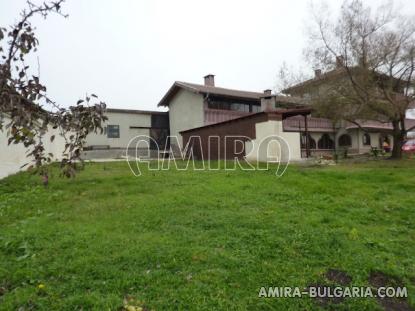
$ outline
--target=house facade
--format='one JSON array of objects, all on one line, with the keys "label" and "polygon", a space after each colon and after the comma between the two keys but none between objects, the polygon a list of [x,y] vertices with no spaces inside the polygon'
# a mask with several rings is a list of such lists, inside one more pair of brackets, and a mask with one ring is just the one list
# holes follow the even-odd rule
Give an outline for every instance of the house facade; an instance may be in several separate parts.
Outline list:
[{"label": "house facade", "polygon": [[[286,96],[273,95],[271,91],[255,92],[216,87],[214,75],[210,74],[204,77],[204,84],[175,81],[160,101],[158,107],[168,108],[168,112],[124,109],[107,109],[106,114],[108,118],[105,124],[103,133],[92,133],[88,135],[83,155],[84,159],[111,158],[124,158],[129,144],[137,135],[143,137],[139,145],[130,144],[131,151],[135,154],[135,146],[140,153],[154,158],[159,157],[160,149],[171,149],[173,153],[182,150],[194,136],[200,137],[202,146],[207,146],[209,137],[215,137],[218,141],[213,150],[194,150],[198,157],[207,159],[234,158],[248,157],[252,160],[266,161],[268,151],[259,147],[264,138],[270,135],[277,135],[283,139],[285,143],[273,149],[275,153],[279,153],[280,159],[287,158],[287,151],[292,160],[300,160],[307,157],[333,153],[334,148],[347,150],[349,154],[360,154],[370,152],[372,148],[381,148],[385,140],[392,148],[393,142],[391,125],[374,121],[359,122],[359,125],[346,122],[338,122],[334,124],[331,120],[315,117],[309,103],[310,96],[319,89],[326,79],[338,78],[338,69],[324,74],[316,70],[315,77],[285,90]],[[27,163],[25,149],[19,145],[7,146],[7,136],[5,131],[0,132],[0,143],[3,147],[0,151],[0,176],[18,171],[21,165]],[[53,144],[47,143],[47,149],[58,156],[64,145],[57,133]],[[230,143],[245,145],[241,153],[231,149],[227,149],[226,136],[246,137],[236,139]],[[407,119],[407,127],[415,126],[415,119]],[[47,136],[53,135],[55,130],[49,129]],[[168,140],[169,136],[178,138]]]},{"label": "house facade", "polygon": [[[312,113],[308,120],[309,130],[309,145],[312,153],[320,154],[326,151],[331,153],[334,148],[347,150],[349,153],[356,154],[368,153],[374,148],[382,149],[385,141],[392,148],[393,144],[392,125],[388,123],[384,123],[376,121],[361,120],[355,123],[341,121],[334,124],[331,120],[323,118],[315,118]],[[313,78],[292,86],[282,91],[287,95],[302,98],[305,102],[310,101],[326,91],[332,86],[337,86],[350,83],[344,68],[344,58],[338,55],[335,69],[323,73],[320,69],[316,70]],[[290,130],[299,130],[304,129],[304,125],[294,119],[288,121]],[[406,123],[407,127],[411,127],[415,124],[415,120],[407,118]],[[410,110],[407,114],[410,115]]]},{"label": "house facade", "polygon": [[[127,147],[131,147],[131,152],[135,152],[137,146],[144,156],[150,150],[156,150],[155,143],[161,148],[165,147],[166,140],[169,133],[169,116],[167,112],[124,109],[113,109],[109,108],[106,112],[107,120],[104,125],[102,133],[90,133],[87,137],[86,143],[83,154],[84,159],[109,158],[121,158],[125,156]],[[140,141],[136,147],[135,141],[131,141],[136,137],[140,137]],[[152,156],[155,157],[158,155],[153,153]]]},{"label": "house facade", "polygon": [[[272,95],[270,89],[263,92],[250,92],[220,88],[215,86],[214,75],[206,75],[204,85],[176,81],[158,105],[169,108],[170,130],[171,135],[179,135],[182,148],[189,142],[191,137],[198,136],[203,137],[202,145],[206,147],[208,137],[216,136],[220,138],[220,147],[226,148],[221,138],[227,135],[244,135],[257,141],[265,134],[276,134],[288,140],[291,151],[291,158],[295,160],[312,156],[331,154],[336,150],[350,154],[361,154],[368,153],[375,149],[382,149],[385,141],[391,147],[393,146],[392,125],[375,121],[362,121],[357,124],[344,121],[334,123],[330,119],[315,117],[310,105],[310,98],[314,92],[318,92],[321,87],[325,88],[324,79],[342,79],[340,67],[323,75],[320,70],[315,72],[315,78],[305,81],[286,90],[287,96],[280,96]],[[207,154],[203,151],[203,156],[227,158],[234,158],[236,154],[227,154],[215,149],[213,153]],[[263,116],[254,116],[262,112],[279,114],[271,120]],[[408,119],[406,123],[410,126],[415,125],[415,120]],[[264,128],[274,129],[265,131],[261,135],[257,134]],[[249,142],[246,142],[245,153],[250,149]],[[185,123],[181,117],[185,113]]]},{"label": "house facade", "polygon": [[178,138],[178,144],[183,145],[181,131],[225,121],[244,116],[260,111],[260,98],[265,94],[258,92],[251,92],[228,89],[217,87],[215,85],[214,75],[210,74],[204,77],[204,84],[199,84],[176,81],[167,92],[158,104],[158,107],[165,107],[169,109],[170,135]]}]

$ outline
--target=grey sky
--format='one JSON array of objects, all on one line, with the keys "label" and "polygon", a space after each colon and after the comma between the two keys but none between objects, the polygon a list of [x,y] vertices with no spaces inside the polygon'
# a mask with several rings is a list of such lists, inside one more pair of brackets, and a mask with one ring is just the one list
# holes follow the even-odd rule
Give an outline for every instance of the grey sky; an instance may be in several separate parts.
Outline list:
[{"label": "grey sky", "polygon": [[[308,15],[309,0],[203,0],[67,0],[63,10],[70,15],[67,19],[52,15],[47,20],[35,19],[40,46],[39,51],[41,80],[47,85],[49,94],[61,104],[70,105],[87,92],[97,93],[110,107],[155,110],[158,102],[174,81],[179,80],[200,83],[205,74],[212,73],[216,75],[216,85],[226,87],[256,91],[274,87],[279,66],[284,61],[293,66],[303,66],[302,50],[305,44],[304,25]],[[11,24],[25,5],[25,0],[0,0],[0,22],[2,26]],[[394,3],[403,7],[403,13],[415,14],[415,0],[402,0]],[[330,0],[332,6],[340,6],[342,0]],[[366,3],[378,3],[371,0]]]}]

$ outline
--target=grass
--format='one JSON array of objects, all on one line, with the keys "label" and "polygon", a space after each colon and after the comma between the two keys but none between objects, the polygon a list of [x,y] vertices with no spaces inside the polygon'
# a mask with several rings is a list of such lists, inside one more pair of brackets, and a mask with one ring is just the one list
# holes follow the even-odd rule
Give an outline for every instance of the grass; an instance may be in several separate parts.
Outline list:
[{"label": "grass", "polygon": [[[124,297],[132,297],[147,308],[157,310],[320,310],[320,305],[310,298],[257,298],[261,286],[307,286],[318,282],[327,283],[324,274],[330,268],[346,271],[352,278],[352,286],[368,286],[368,275],[373,271],[380,271],[401,280],[408,289],[410,305],[415,306],[415,164],[412,159],[400,162],[384,161],[329,167],[306,167],[290,166],[283,178],[276,178],[273,171],[168,171],[144,172],[141,177],[134,177],[125,162],[88,164],[75,180],[60,179],[56,170],[52,171],[49,188],[41,187],[39,176],[22,173],[0,180],[0,310],[116,310],[122,308]],[[383,310],[374,298],[348,299],[337,305],[327,307],[335,310]]]}]

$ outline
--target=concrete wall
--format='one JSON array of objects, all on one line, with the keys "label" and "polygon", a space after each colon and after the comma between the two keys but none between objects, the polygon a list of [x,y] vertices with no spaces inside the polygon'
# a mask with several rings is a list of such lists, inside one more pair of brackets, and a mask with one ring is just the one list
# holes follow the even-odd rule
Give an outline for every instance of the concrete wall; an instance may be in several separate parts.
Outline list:
[{"label": "concrete wall", "polygon": [[[254,140],[246,142],[247,160],[264,162],[269,161],[270,157],[274,158],[275,157],[277,158],[282,162],[301,160],[301,156],[300,133],[296,132],[283,132],[283,123],[279,120],[269,120],[269,121],[257,123],[255,125],[256,138]],[[276,135],[280,137],[282,141],[274,142],[263,140],[270,135]],[[261,144],[260,145],[261,141],[266,142]],[[269,148],[267,145],[269,142]]]},{"label": "concrete wall", "polygon": [[[87,140],[86,147],[95,146],[107,146],[107,145],[111,148],[126,148],[131,139],[139,135],[143,135],[150,136],[150,129],[133,129],[129,127],[151,127],[151,114],[127,113],[119,113],[107,112],[108,119],[104,125],[104,126],[113,125],[119,125],[120,129],[120,138],[108,138],[106,133],[101,134],[97,133],[98,134],[92,133],[88,135]],[[147,147],[143,145],[142,148]]]},{"label": "concrete wall", "polygon": [[[31,163],[34,159],[26,157],[27,149],[23,145],[19,144],[14,144],[8,145],[7,130],[3,128],[3,130],[0,130],[0,178],[16,173],[21,170],[21,166],[27,163]],[[62,157],[62,153],[64,149],[65,143],[63,138],[59,134],[56,130],[49,128],[48,132],[44,135],[44,146],[47,153],[53,153],[54,157],[54,160],[60,160]],[[50,137],[55,134],[55,138],[53,142],[50,142]],[[10,121],[6,116],[4,125]],[[28,167],[26,166],[23,170],[24,170]]]},{"label": "concrete wall", "polygon": [[197,127],[204,126],[204,114],[203,95],[197,94],[184,90],[180,90],[172,100],[170,101],[169,106],[170,132],[170,136],[177,136],[180,144],[183,148],[183,141],[182,137],[179,132]]},{"label": "concrete wall", "polygon": [[352,139],[352,146],[348,148],[350,153],[357,153],[361,154],[370,152],[372,147],[381,148],[383,147],[379,142],[380,136],[387,136],[389,140],[391,149],[393,145],[393,136],[389,134],[385,133],[375,132],[369,132],[370,140],[370,145],[363,145],[363,137],[365,132],[360,129],[352,129],[347,131],[344,129],[340,129],[336,136],[336,140],[337,146],[339,149],[338,141],[339,137],[343,134],[349,134]]},{"label": "concrete wall", "polygon": [[[379,132],[369,132],[370,140],[371,145],[363,145],[363,136],[365,132],[360,129],[355,129],[347,130],[344,128],[340,128],[336,133],[335,140],[337,149],[340,150],[342,147],[339,146],[339,138],[344,134],[350,135],[352,144],[348,149],[350,154],[359,154],[368,153],[371,151],[371,147],[381,148],[382,147],[379,143],[379,139],[381,135],[387,135],[392,148],[393,143],[393,139],[392,135],[382,134]],[[320,132],[313,132],[309,134],[315,141],[317,147],[319,139],[320,139],[324,133]],[[334,138],[334,133],[328,133],[332,140]],[[312,151],[314,155],[318,155],[320,153]]]}]

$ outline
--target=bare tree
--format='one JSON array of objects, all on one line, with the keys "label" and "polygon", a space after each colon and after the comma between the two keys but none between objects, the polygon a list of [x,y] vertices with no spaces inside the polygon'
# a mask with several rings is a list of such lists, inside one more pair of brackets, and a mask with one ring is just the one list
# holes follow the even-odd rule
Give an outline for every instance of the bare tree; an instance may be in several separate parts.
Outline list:
[{"label": "bare tree", "polygon": [[413,17],[401,15],[394,11],[392,1],[374,10],[364,5],[361,0],[345,0],[341,8],[337,18],[333,19],[326,5],[312,10],[314,26],[310,33],[310,40],[306,53],[309,61],[316,67],[332,70],[337,74],[326,81],[324,88],[320,88],[314,100],[319,102],[320,108],[327,110],[327,106],[332,105],[336,114],[341,111],[341,118],[357,124],[363,120],[374,120],[392,124],[394,143],[392,153],[392,158],[402,158],[401,148],[407,133],[414,128],[407,128],[405,122],[406,111],[414,100],[415,44],[415,25]]},{"label": "bare tree", "polygon": [[301,82],[310,78],[305,72],[300,69],[296,69],[292,66],[290,66],[285,62],[283,62],[279,67],[276,81],[275,90],[277,94],[284,95],[283,90],[295,84],[301,83]]},{"label": "bare tree", "polygon": [[[54,155],[45,151],[44,137],[48,130],[55,129],[65,139],[65,150],[63,150],[61,165],[62,171],[68,177],[74,176],[76,169],[82,166],[81,151],[88,133],[102,131],[101,123],[106,120],[105,113],[105,103],[97,101],[97,96],[93,94],[77,101],[75,105],[65,108],[59,105],[46,94],[46,86],[40,82],[40,77],[29,73],[29,67],[25,61],[28,55],[35,52],[39,43],[30,21],[36,14],[46,18],[50,12],[67,17],[61,11],[61,6],[64,0],[58,0],[53,2],[36,5],[28,1],[28,8],[21,13],[20,19],[16,24],[6,28],[0,28],[0,130],[6,131],[9,144],[23,144],[28,150],[27,155],[34,160],[34,166],[43,170],[45,168],[44,164],[51,162]],[[53,141],[55,137],[51,136],[49,140]]]}]

